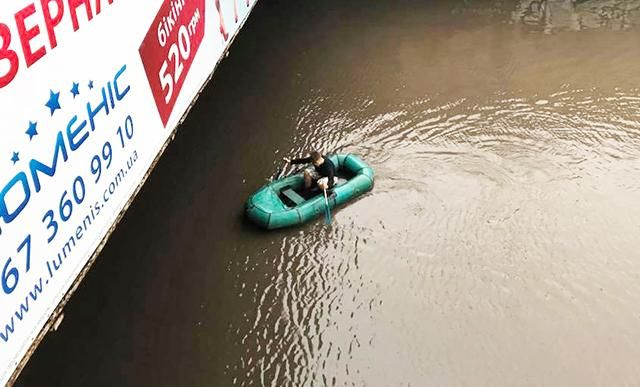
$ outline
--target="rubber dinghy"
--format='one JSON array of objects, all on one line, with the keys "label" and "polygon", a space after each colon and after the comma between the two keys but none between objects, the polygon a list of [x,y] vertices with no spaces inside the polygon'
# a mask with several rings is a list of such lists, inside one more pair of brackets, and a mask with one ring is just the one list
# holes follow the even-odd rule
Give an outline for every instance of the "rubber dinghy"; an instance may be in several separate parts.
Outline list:
[{"label": "rubber dinghy", "polygon": [[[245,205],[246,216],[257,225],[265,229],[274,229],[299,225],[317,217],[324,213],[326,205],[322,190],[317,190],[305,193],[303,171],[299,173],[276,180],[264,186],[254,193],[247,201]],[[374,181],[374,170],[358,157],[352,154],[337,154],[326,156],[335,164],[338,182],[333,188],[334,194],[329,197],[329,207],[333,208],[355,198],[372,189]]]}]

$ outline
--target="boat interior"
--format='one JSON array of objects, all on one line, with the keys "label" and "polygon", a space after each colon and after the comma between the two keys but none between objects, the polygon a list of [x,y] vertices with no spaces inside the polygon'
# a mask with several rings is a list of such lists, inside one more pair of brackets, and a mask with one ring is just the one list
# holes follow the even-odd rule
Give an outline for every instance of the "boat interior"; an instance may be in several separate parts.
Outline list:
[{"label": "boat interior", "polygon": [[[285,186],[281,188],[278,196],[285,205],[290,208],[296,207],[324,193],[315,184],[309,189],[305,189],[304,186],[303,180],[296,180],[295,184]],[[345,184],[352,176],[339,170],[337,174],[338,182],[334,187]]]}]

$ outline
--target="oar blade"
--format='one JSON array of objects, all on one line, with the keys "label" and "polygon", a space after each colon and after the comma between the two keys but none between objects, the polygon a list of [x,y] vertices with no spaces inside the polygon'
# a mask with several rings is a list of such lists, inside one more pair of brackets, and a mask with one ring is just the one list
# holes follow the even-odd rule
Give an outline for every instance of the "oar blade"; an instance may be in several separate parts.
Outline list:
[{"label": "oar blade", "polygon": [[328,207],[327,208],[325,211],[325,223],[326,225],[330,225],[332,223],[332,219],[330,211]]}]

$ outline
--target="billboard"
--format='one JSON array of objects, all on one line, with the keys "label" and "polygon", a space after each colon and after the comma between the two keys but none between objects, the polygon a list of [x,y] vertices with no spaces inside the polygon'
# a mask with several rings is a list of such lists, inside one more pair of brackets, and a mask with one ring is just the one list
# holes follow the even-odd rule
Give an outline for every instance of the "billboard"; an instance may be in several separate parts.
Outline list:
[{"label": "billboard", "polygon": [[52,324],[57,312],[107,238],[112,228],[137,192],[176,128],[248,16],[256,0],[149,0],[145,1],[103,0],[16,0],[0,4],[0,107],[2,138],[0,142],[0,384],[11,383],[23,363]]}]

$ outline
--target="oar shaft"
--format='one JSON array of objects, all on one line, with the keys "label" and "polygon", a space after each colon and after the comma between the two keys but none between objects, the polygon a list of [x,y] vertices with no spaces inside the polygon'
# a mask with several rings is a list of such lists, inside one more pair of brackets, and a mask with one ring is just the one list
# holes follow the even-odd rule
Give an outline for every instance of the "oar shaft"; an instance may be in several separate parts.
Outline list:
[{"label": "oar shaft", "polygon": [[327,224],[331,223],[331,216],[327,193],[326,189],[323,189],[323,190],[325,201],[326,208],[325,213],[325,221]]}]

